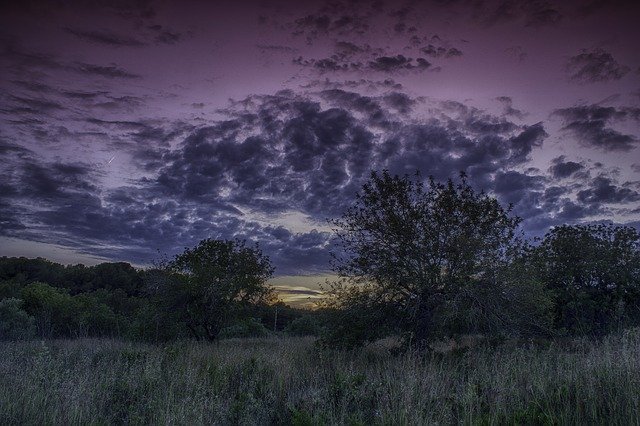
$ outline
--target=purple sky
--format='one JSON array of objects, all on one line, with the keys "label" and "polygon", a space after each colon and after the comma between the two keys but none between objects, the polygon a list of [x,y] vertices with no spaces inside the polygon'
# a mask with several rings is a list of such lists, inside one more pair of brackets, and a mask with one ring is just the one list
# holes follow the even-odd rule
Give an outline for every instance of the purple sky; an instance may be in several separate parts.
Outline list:
[{"label": "purple sky", "polygon": [[145,266],[159,257],[158,253],[174,254],[204,238],[243,238],[258,241],[276,265],[277,284],[291,288],[290,300],[314,294],[304,290],[329,272],[330,231],[325,219],[340,215],[371,170],[386,168],[398,173],[419,171],[444,179],[465,169],[475,186],[513,204],[529,235],[539,235],[555,224],[605,220],[637,226],[640,222],[640,7],[637,1],[453,0],[413,1],[242,2],[93,0],[89,1],[22,1],[0,7],[1,85],[0,144],[0,255],[42,256],[67,263],[122,260]]}]

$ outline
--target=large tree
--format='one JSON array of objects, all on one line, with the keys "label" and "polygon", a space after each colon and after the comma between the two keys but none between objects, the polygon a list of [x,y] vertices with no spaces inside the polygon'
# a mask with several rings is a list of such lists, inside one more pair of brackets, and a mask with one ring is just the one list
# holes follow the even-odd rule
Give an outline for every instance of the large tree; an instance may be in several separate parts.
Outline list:
[{"label": "large tree", "polygon": [[273,268],[267,256],[263,255],[258,247],[247,247],[243,241],[237,241],[205,239],[192,249],[187,249],[163,266],[163,274],[157,275],[165,281],[158,288],[166,308],[170,309],[185,323],[193,337],[212,340],[218,338],[219,332],[258,304],[274,301],[274,290],[266,281],[272,276]]},{"label": "large tree", "polygon": [[592,225],[558,226],[549,231],[541,242],[532,252],[533,269],[547,288],[554,293],[556,301],[554,313],[556,328],[572,334],[604,334],[617,328],[640,323],[640,235],[633,227],[598,224]]},{"label": "large tree", "polygon": [[[393,176],[385,171],[373,174],[341,218],[333,221],[341,250],[335,256],[334,269],[341,278],[329,286],[324,306],[335,309],[336,319],[331,337],[349,345],[376,339],[386,334],[400,332],[417,343],[424,344],[437,337],[465,332],[510,331],[544,327],[544,311],[548,305],[537,283],[513,273],[511,266],[521,251],[516,234],[520,219],[510,215],[511,208],[503,208],[496,199],[482,192],[475,192],[462,172],[458,181],[437,182],[431,177],[425,183],[420,175]],[[524,315],[517,315],[516,310],[526,311]]]}]

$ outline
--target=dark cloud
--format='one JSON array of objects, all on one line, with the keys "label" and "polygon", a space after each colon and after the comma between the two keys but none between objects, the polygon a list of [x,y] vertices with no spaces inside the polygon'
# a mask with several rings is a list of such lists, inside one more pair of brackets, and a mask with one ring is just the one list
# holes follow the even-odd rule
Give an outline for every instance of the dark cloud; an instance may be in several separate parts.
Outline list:
[{"label": "dark cloud", "polygon": [[410,112],[415,104],[416,104],[416,100],[403,93],[399,92],[393,92],[384,96],[384,102],[390,107],[396,110],[401,114],[405,114]]},{"label": "dark cloud", "polygon": [[528,126],[524,126],[521,133],[511,138],[510,141],[512,145],[512,154],[511,159],[514,164],[524,163],[528,159],[530,154],[534,148],[542,146],[543,141],[549,136],[545,130],[543,125],[541,122]]},{"label": "dark cloud", "polygon": [[84,194],[97,192],[97,188],[93,180],[93,176],[92,168],[88,165],[83,164],[53,163],[44,165],[34,162],[29,162],[24,164],[21,182],[21,190],[24,195],[34,199],[45,198],[68,198],[75,194],[79,193]]},{"label": "dark cloud", "polygon": [[[421,116],[425,101],[397,91],[368,96],[352,91],[331,88],[305,94],[285,90],[269,96],[256,96],[230,103],[228,108],[218,111],[225,118],[198,126],[177,122],[86,118],[82,123],[91,131],[120,135],[129,143],[127,152],[144,176],[128,179],[127,184],[110,189],[100,184],[102,168],[94,164],[51,162],[35,158],[33,153],[11,144],[1,144],[0,149],[9,159],[3,166],[3,194],[11,208],[0,208],[0,228],[3,235],[79,247],[91,254],[143,263],[154,260],[157,250],[172,255],[204,238],[243,238],[259,242],[282,275],[327,271],[333,235],[320,229],[326,218],[339,216],[352,201],[371,170],[387,168],[393,173],[412,173],[417,170],[443,180],[463,169],[477,188],[495,193],[503,203],[514,202],[515,212],[525,218],[527,229],[543,229],[560,220],[577,220],[602,211],[607,185],[594,181],[577,200],[571,200],[572,188],[555,183],[534,169],[523,169],[533,150],[541,146],[547,135],[542,122],[519,126],[506,118],[455,101],[432,105],[428,117]],[[302,216],[313,225],[299,234],[268,220],[292,212]],[[624,205],[635,199],[631,188],[608,182],[616,187],[609,197]],[[80,91],[77,98],[94,99]]]},{"label": "dark cloud", "polygon": [[487,134],[503,134],[514,130],[518,127],[504,117],[500,117],[489,114],[477,108],[471,107],[459,102],[453,101],[446,101],[441,103],[444,112],[446,112],[448,119],[448,124],[451,129],[462,128],[474,133]]},{"label": "dark cloud", "polygon": [[552,165],[549,169],[549,171],[555,179],[562,179],[567,178],[571,176],[575,173],[585,168],[583,164],[575,162],[569,161],[565,161],[565,156],[560,156],[552,159]]},{"label": "dark cloud", "polygon": [[49,93],[55,91],[55,89],[48,85],[38,81],[13,80],[15,81],[10,82],[21,88],[29,91],[36,92],[44,94],[45,93]]},{"label": "dark cloud", "polygon": [[584,50],[579,54],[570,58],[566,66],[570,80],[579,83],[592,83],[618,80],[625,76],[630,70],[629,67],[618,63],[611,54],[602,49],[598,48],[590,51]]},{"label": "dark cloud", "polygon": [[[243,213],[233,207],[211,200],[206,203],[188,203],[183,197],[179,202],[173,193],[164,198],[142,186],[122,187],[105,192],[99,191],[94,183],[96,178],[95,167],[86,164],[52,163],[42,162],[30,155],[20,161],[12,162],[14,179],[2,181],[7,188],[0,198],[5,198],[10,202],[0,204],[0,234],[32,240],[76,247],[80,246],[88,253],[109,258],[148,263],[157,258],[157,251],[172,254],[178,252],[185,246],[193,245],[203,238],[244,238],[260,242],[279,269],[279,273],[292,273],[324,271],[328,262],[327,248],[331,236],[324,232],[293,233],[283,228],[275,229],[243,217]],[[24,201],[28,201],[29,208],[20,207]],[[17,148],[7,147],[11,151],[22,151]]]},{"label": "dark cloud", "polygon": [[527,196],[533,191],[544,189],[545,180],[542,176],[530,175],[513,170],[509,171],[499,171],[494,178],[494,182],[493,189],[498,196],[507,203],[515,204]]},{"label": "dark cloud", "polygon": [[638,121],[640,117],[640,109],[629,107],[606,107],[595,104],[591,105],[571,107],[554,111],[554,115],[561,117],[564,125],[563,129],[571,132],[577,137],[582,145],[598,148],[607,151],[629,151],[633,149],[638,140],[634,135],[624,134],[610,127],[614,122],[625,120],[633,120]]},{"label": "dark cloud", "polygon": [[597,14],[601,14],[608,9],[611,10],[621,9],[627,12],[633,7],[637,7],[637,2],[630,0],[589,0],[582,2],[577,2],[573,5],[575,9],[574,12],[577,17],[582,17]]},{"label": "dark cloud", "polygon": [[370,71],[388,73],[393,73],[405,71],[414,71],[421,72],[429,69],[436,70],[429,61],[423,58],[412,58],[400,54],[393,56],[376,56],[371,60],[363,61],[349,60],[349,57],[342,57],[336,54],[330,58],[316,59],[306,59],[299,57],[293,60],[294,64],[305,67],[311,67],[322,73],[330,72],[365,71]]},{"label": "dark cloud", "polygon": [[0,139],[0,154],[6,155],[9,154],[27,155],[31,155],[31,150],[21,146],[6,142],[5,142]]},{"label": "dark cloud", "polygon": [[[420,125],[397,123],[382,135],[375,135],[368,129],[372,117],[379,113],[389,117],[405,109],[413,108],[416,101],[403,94],[393,94],[372,98],[348,92],[333,90],[319,94],[331,105],[323,109],[314,99],[284,92],[271,96],[255,97],[241,105],[254,105],[250,110],[228,109],[230,119],[192,131],[177,149],[141,150],[136,160],[144,169],[157,171],[155,177],[142,179],[136,186],[112,191],[104,198],[106,205],[88,202],[72,219],[64,206],[53,209],[37,217],[48,227],[61,227],[72,235],[86,228],[84,221],[99,220],[101,225],[83,232],[81,237],[94,240],[107,235],[107,230],[116,227],[123,230],[115,236],[132,242],[145,241],[146,246],[165,247],[160,240],[179,241],[184,245],[206,235],[234,236],[243,235],[264,243],[266,251],[276,260],[281,273],[326,269],[330,235],[322,232],[310,232],[297,235],[281,228],[266,228],[245,217],[238,208],[248,208],[270,214],[298,211],[318,220],[337,215],[348,205],[371,169],[386,167],[397,173],[419,170],[443,178],[463,168],[489,188],[496,183],[486,178],[490,174],[523,161],[530,149],[538,145],[541,132],[539,124],[521,128],[469,109],[464,118],[473,117],[462,132],[448,120],[438,120]],[[147,127],[140,123],[93,120],[96,125],[121,127],[128,131],[139,131]]]},{"label": "dark cloud", "polygon": [[260,50],[265,52],[267,51],[283,53],[294,53],[298,51],[298,49],[289,46],[277,45],[257,44],[256,47]]},{"label": "dark cloud", "polygon": [[558,24],[563,19],[563,15],[552,2],[548,1],[533,0],[535,1],[528,1],[524,3],[526,17],[525,22],[525,26],[539,27]]},{"label": "dark cloud", "polygon": [[580,202],[587,204],[616,203],[627,203],[640,201],[640,193],[627,187],[622,186],[618,186],[612,178],[604,176],[598,176],[592,180],[589,188],[578,192],[577,197]]},{"label": "dark cloud", "polygon": [[385,49],[371,46],[367,44],[357,44],[345,41],[339,41],[334,44],[334,52],[330,57],[318,59],[311,59],[300,57],[294,59],[292,63],[305,67],[311,67],[323,73],[327,72],[348,71],[357,71],[364,72],[369,71],[391,73],[401,71],[416,71],[420,72],[429,69],[435,69],[426,59],[418,57],[414,59],[401,54],[393,55],[389,55]]},{"label": "dark cloud", "polygon": [[159,24],[155,24],[148,27],[154,34],[153,39],[155,43],[160,44],[174,44],[184,40],[185,34],[171,30]]},{"label": "dark cloud", "polygon": [[260,21],[265,23],[270,21],[280,28],[286,29],[295,37],[304,37],[307,43],[311,44],[321,37],[325,37],[329,35],[350,36],[356,36],[366,34],[370,29],[370,19],[375,9],[375,6],[369,9],[365,6],[350,2],[334,1],[336,2],[322,2],[316,10],[302,15],[287,21],[281,21],[279,15],[272,15],[269,20],[265,18]]},{"label": "dark cloud", "polygon": [[44,98],[31,98],[15,96],[10,96],[8,100],[14,104],[13,108],[1,109],[4,111],[11,113],[32,113],[38,115],[45,115],[54,111],[64,109],[64,108],[60,103]]},{"label": "dark cloud", "polygon": [[326,78],[325,80],[313,80],[306,84],[301,86],[303,89],[318,88],[327,90],[338,89],[362,89],[366,91],[391,90],[403,90],[403,85],[390,78],[382,80],[361,79],[355,80],[347,80],[337,81]]},{"label": "dark cloud", "polygon": [[458,57],[463,55],[462,51],[456,48],[447,48],[440,46],[437,47],[431,44],[430,45],[420,48],[420,52],[428,56],[436,58],[447,58]]},{"label": "dark cloud", "polygon": [[[104,120],[90,117],[83,120],[92,126],[88,129],[94,132],[107,131],[112,135],[122,135],[124,140],[135,147],[137,153],[139,149],[145,149],[150,145],[157,149],[165,147],[172,141],[179,137],[192,128],[192,126],[180,121],[167,123],[157,120],[122,121],[114,120]],[[124,145],[119,148],[126,148],[127,142],[123,142]]]},{"label": "dark cloud", "polygon": [[505,96],[501,96],[496,98],[499,102],[503,104],[504,110],[504,115],[508,116],[512,116],[519,119],[523,119],[527,115],[520,110],[513,108],[513,101],[511,97]]},{"label": "dark cloud", "polygon": [[472,18],[487,26],[499,25],[511,22],[520,22],[526,26],[537,27],[555,25],[559,23],[563,18],[563,14],[553,2],[542,0],[497,0],[495,1],[478,1],[473,3],[472,14]]},{"label": "dark cloud", "polygon": [[368,67],[373,70],[384,72],[395,72],[401,70],[414,70],[423,71],[428,69],[432,66],[425,58],[416,58],[414,61],[412,58],[401,55],[397,55],[395,56],[383,56],[379,57],[374,60],[369,62]]},{"label": "dark cloud", "polygon": [[114,64],[106,66],[77,62],[76,61],[75,67],[70,69],[76,72],[87,75],[105,77],[110,79],[114,78],[137,79],[141,77],[140,75],[132,73],[121,68]]},{"label": "dark cloud", "polygon": [[25,76],[34,76],[34,70],[52,71],[56,70],[91,76],[105,77],[111,79],[123,78],[124,79],[136,79],[142,76],[130,72],[119,67],[115,64],[103,65],[81,62],[74,62],[70,63],[62,60],[52,55],[26,51],[16,46],[9,45],[5,49],[3,56],[8,63],[6,71],[23,80]]},{"label": "dark cloud", "polygon": [[92,30],[88,31],[69,28],[64,29],[69,33],[82,40],[94,43],[115,47],[140,47],[146,44],[135,38],[123,35],[116,34],[109,31],[98,31]]}]

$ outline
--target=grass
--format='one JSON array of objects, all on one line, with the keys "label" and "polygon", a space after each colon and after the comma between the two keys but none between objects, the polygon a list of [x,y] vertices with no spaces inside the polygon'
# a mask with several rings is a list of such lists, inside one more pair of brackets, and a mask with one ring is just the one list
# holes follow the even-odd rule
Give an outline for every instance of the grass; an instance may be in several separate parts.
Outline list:
[{"label": "grass", "polygon": [[352,352],[316,350],[311,339],[287,337],[236,340],[231,339],[212,344],[187,341],[163,345],[92,339],[0,343],[0,424],[279,424],[302,425],[344,424],[350,425],[455,424],[640,424],[640,331],[631,330],[620,336],[609,337],[599,342],[579,341],[571,345],[552,344],[542,347],[506,345],[471,349],[465,352],[444,355],[407,352],[394,354],[382,345]]}]

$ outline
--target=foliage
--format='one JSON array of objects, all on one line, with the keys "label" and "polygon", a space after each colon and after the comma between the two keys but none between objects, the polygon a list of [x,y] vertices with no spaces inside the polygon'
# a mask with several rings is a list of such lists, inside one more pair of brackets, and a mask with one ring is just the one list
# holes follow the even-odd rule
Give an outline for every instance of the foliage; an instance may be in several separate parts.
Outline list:
[{"label": "foliage", "polygon": [[323,332],[323,328],[318,316],[311,313],[306,313],[290,322],[285,329],[286,333],[295,336],[318,336]]},{"label": "foliage", "polygon": [[35,259],[0,257],[0,281],[10,280],[24,284],[35,282],[43,282],[57,288],[65,288],[72,295],[84,292],[89,292],[101,289],[113,290],[120,289],[130,296],[139,295],[143,284],[143,273],[125,262],[111,263],[105,263],[88,267],[82,264],[65,266],[40,258]]},{"label": "foliage", "polygon": [[570,333],[601,335],[640,322],[640,234],[632,227],[599,224],[595,225],[560,226],[552,229],[531,253],[531,261],[539,279],[555,294],[556,300],[554,313],[555,327]]},{"label": "foliage", "polygon": [[222,329],[219,335],[220,338],[238,338],[259,337],[263,337],[269,334],[269,330],[259,321],[254,318],[247,318],[241,320],[234,324]]},{"label": "foliage", "polygon": [[194,249],[187,249],[165,265],[160,272],[163,283],[158,286],[162,301],[168,309],[178,313],[180,320],[184,322],[193,336],[198,339],[216,339],[223,328],[230,325],[250,312],[255,306],[276,300],[273,288],[265,283],[273,274],[273,269],[268,258],[257,247],[247,247],[243,241],[202,240]]},{"label": "foliage", "polygon": [[35,319],[22,309],[23,301],[15,298],[7,298],[0,301],[0,340],[11,340],[30,339],[35,333]]},{"label": "foliage", "polygon": [[37,331],[38,335],[42,337],[65,336],[71,336],[74,329],[74,324],[76,319],[75,314],[78,310],[76,302],[67,292],[53,287],[45,283],[38,282],[34,282],[22,288],[21,297],[24,302],[24,310],[35,318]]},{"label": "foliage", "polygon": [[[520,323],[505,308],[514,304],[513,297],[535,291],[528,281],[513,283],[515,276],[506,279],[509,262],[523,249],[515,235],[520,218],[510,216],[510,208],[504,209],[495,198],[474,191],[462,173],[457,184],[451,179],[443,184],[429,178],[425,186],[420,176],[391,176],[386,170],[379,174],[374,172],[343,217],[333,221],[344,256],[336,256],[335,271],[343,278],[330,285],[324,306],[342,311],[332,326],[333,334],[328,340],[346,341],[350,344],[374,340],[392,332],[399,332],[420,344],[454,332],[469,332],[518,331]],[[534,327],[539,321],[538,312],[528,312]]]}]

